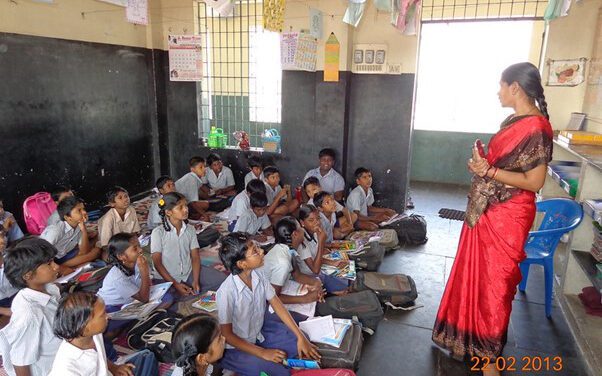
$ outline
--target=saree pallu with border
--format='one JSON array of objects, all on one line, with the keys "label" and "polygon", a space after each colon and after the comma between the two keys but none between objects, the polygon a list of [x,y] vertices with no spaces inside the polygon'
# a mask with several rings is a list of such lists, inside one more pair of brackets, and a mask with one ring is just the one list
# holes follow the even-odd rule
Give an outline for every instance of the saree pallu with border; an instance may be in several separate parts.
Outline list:
[{"label": "saree pallu with border", "polygon": [[[513,298],[521,277],[519,263],[526,257],[523,249],[536,212],[535,193],[515,188],[510,188],[496,181],[474,175],[472,182],[465,222],[460,237],[457,254],[438,311],[432,337],[435,343],[451,351],[454,357],[474,356],[496,358],[501,354],[505,345]],[[486,157],[490,165],[509,171],[524,172],[551,161],[553,132],[547,118],[539,116],[507,118],[497,134],[491,139]]]}]

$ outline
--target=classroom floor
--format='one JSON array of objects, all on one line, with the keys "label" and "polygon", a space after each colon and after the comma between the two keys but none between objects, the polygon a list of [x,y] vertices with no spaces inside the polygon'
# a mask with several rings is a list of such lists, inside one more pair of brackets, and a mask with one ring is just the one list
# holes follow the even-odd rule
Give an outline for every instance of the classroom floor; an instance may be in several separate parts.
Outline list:
[{"label": "classroom floor", "polygon": [[[417,303],[424,304],[423,308],[408,312],[388,310],[373,337],[366,336],[358,376],[389,375],[434,376],[479,375],[477,371],[471,371],[471,366],[454,360],[432,343],[431,332],[441,297],[453,263],[462,222],[439,218],[437,214],[440,208],[465,210],[468,188],[461,186],[412,182],[411,193],[415,206],[414,212],[426,216],[429,240],[425,245],[402,249],[387,255],[379,271],[394,273],[404,273],[412,276],[416,282],[419,295]],[[517,360],[517,371],[503,373],[507,375],[516,374],[586,376],[585,367],[564,316],[558,305],[554,303],[551,320],[546,320],[544,312],[544,292],[543,269],[532,266],[526,293],[517,292],[514,302],[507,342],[503,356],[514,356]],[[521,359],[526,356],[552,357],[561,356],[564,366],[560,372],[520,372]]]}]

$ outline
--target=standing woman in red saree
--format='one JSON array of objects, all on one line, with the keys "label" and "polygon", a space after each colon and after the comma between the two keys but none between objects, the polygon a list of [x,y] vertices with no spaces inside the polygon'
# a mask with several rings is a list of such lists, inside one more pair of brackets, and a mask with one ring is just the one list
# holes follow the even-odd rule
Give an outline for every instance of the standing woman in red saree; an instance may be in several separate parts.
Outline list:
[{"label": "standing woman in red saree", "polygon": [[473,175],[465,221],[460,238],[456,258],[439,307],[432,338],[435,343],[449,350],[455,358],[473,357],[488,358],[491,364],[483,370],[484,375],[500,375],[495,368],[495,359],[501,355],[507,338],[507,332],[514,294],[521,279],[519,264],[526,256],[523,249],[536,212],[535,194],[543,185],[546,175],[547,163],[551,160],[553,136],[538,68],[529,63],[520,63],[508,67],[502,74],[498,96],[502,106],[513,108],[514,113],[503,122],[500,129],[490,141],[486,155],[481,155],[476,142],[467,166]]}]

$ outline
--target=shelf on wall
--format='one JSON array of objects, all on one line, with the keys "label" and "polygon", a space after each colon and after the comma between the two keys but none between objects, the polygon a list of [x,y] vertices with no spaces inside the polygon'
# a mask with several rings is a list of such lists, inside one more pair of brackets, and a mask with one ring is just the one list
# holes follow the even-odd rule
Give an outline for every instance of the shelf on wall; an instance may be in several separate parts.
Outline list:
[{"label": "shelf on wall", "polygon": [[596,278],[597,272],[597,268],[596,266],[597,262],[593,256],[588,252],[576,250],[572,250],[573,254],[575,257],[575,259],[593,285],[598,291],[602,290],[602,279]]}]

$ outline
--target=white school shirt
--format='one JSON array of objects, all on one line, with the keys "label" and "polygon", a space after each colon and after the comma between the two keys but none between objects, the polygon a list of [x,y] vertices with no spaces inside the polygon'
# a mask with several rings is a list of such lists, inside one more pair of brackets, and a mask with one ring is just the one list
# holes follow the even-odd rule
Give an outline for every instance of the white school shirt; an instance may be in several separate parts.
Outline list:
[{"label": "white school shirt", "polygon": [[292,257],[293,251],[290,250],[289,246],[282,244],[275,244],[264,257],[264,265],[262,268],[266,277],[272,285],[280,286],[284,286],[285,282],[291,278],[291,273],[293,272]]},{"label": "white school shirt", "polygon": [[247,185],[251,180],[258,179],[264,181],[265,177],[264,179],[263,171],[260,175],[260,177],[255,176],[253,172],[251,171],[245,175],[244,181],[244,185],[245,189]]},{"label": "white school shirt", "polygon": [[239,217],[236,223],[234,228],[234,232],[245,232],[255,236],[260,230],[268,229],[271,225],[271,223],[267,215],[267,214],[259,218],[255,214],[252,209],[248,209]]},{"label": "white school shirt", "polygon": [[[254,344],[258,341],[263,342],[264,338],[261,333],[267,302],[275,297],[275,291],[264,273],[260,270],[251,270],[251,279],[252,289],[248,288],[238,275],[231,274],[227,277],[218,290],[216,296],[218,311],[218,319],[220,324],[232,324],[232,329],[234,334],[248,342]],[[227,348],[231,349],[233,346],[226,344]]]},{"label": "white school shirt", "polygon": [[62,341],[59,348],[51,370],[48,376],[108,376],[112,375],[108,369],[107,358],[102,334],[97,334],[92,337],[96,349],[89,349],[83,350],[71,344],[65,340]]},{"label": "white school shirt", "polygon": [[99,241],[101,247],[107,246],[112,236],[119,233],[139,233],[141,229],[139,223],[135,209],[131,205],[127,208],[123,220],[115,208],[112,208],[100,218],[98,223]]},{"label": "white school shirt", "polygon": [[333,236],[333,232],[336,222],[336,213],[333,212],[330,217],[331,218],[327,218],[325,214],[321,211],[320,212],[320,219],[323,230],[326,232],[327,236],[326,242],[332,242],[334,238]]},{"label": "white school shirt", "polygon": [[266,195],[268,202],[268,206],[270,206],[274,201],[277,195],[281,190],[282,192],[282,188],[279,184],[274,188],[273,188],[266,182],[264,182],[266,189]]},{"label": "white school shirt", "polygon": [[250,204],[250,200],[249,195],[244,190],[238,194],[233,200],[230,208],[228,211],[228,220],[231,222],[236,220],[245,212],[251,209]]},{"label": "white school shirt", "polygon": [[345,182],[343,177],[336,171],[332,167],[326,175],[322,176],[320,172],[320,168],[319,167],[308,171],[303,179],[304,182],[308,177],[314,176],[314,177],[318,178],[321,187],[323,191],[333,194],[339,191],[344,191],[345,187]]},{"label": "white school shirt", "polygon": [[368,207],[374,204],[374,194],[372,188],[369,188],[367,195],[362,187],[359,185],[352,190],[347,198],[346,203],[347,208],[352,212],[357,211],[364,216],[368,216]]},{"label": "white school shirt", "polygon": [[147,221],[147,228],[152,229],[160,225],[162,225],[162,220],[159,213],[160,209],[158,203],[159,199],[154,202],[153,202],[149,208],[149,211]]},{"label": "white school shirt", "polygon": [[[134,300],[133,295],[139,292],[141,285],[141,277],[137,265],[136,265],[134,274],[128,277],[118,266],[113,266],[104,279],[102,285],[97,294],[98,296],[102,297],[106,305],[122,305],[130,303]],[[140,257],[145,257],[141,255]]]},{"label": "white school shirt", "polygon": [[206,177],[201,178],[197,175],[191,171],[183,176],[175,182],[176,191],[180,193],[185,196],[186,200],[189,202],[199,201],[199,190],[202,185],[206,183]]},{"label": "white school shirt", "polygon": [[313,261],[316,257],[318,252],[319,246],[317,237],[314,233],[312,239],[308,240],[309,235],[305,229],[304,231],[304,241],[298,248],[297,262],[301,273],[310,275],[314,275],[313,271],[310,268],[305,261],[306,259],[311,258]]},{"label": "white school shirt", "polygon": [[19,289],[13,287],[6,277],[4,271],[3,266],[4,265],[0,266],[0,300],[12,297],[13,296],[18,293]]},{"label": "white school shirt", "polygon": [[[179,235],[174,226],[168,221],[171,231],[166,231],[164,226],[158,226],[152,231],[151,238],[151,254],[158,253],[162,254],[161,260],[163,265],[169,274],[178,282],[186,281],[192,271],[191,249],[200,248],[194,227],[188,224],[183,224]],[[155,278],[162,278],[155,268]]]},{"label": "white school shirt", "polygon": [[207,169],[206,178],[209,185],[211,189],[216,190],[235,185],[235,182],[232,171],[229,167],[223,166],[221,171],[217,177],[213,170],[209,168]]},{"label": "white school shirt", "polygon": [[47,226],[49,226],[57,224],[61,221],[61,219],[59,215],[57,210],[54,210],[48,218],[47,221]]},{"label": "white school shirt", "polygon": [[60,295],[58,287],[53,284],[47,284],[46,289],[47,294],[27,288],[22,289],[15,297],[11,306],[12,314],[9,324],[0,331],[0,350],[3,360],[3,366],[9,375],[15,375],[14,366],[29,366],[32,376],[47,376],[51,368],[61,342],[60,338],[56,337],[53,331],[53,325]]},{"label": "white school shirt", "polygon": [[[335,204],[336,210],[334,211],[338,212],[342,211],[344,208],[342,204],[341,204],[337,201],[335,201]],[[307,203],[307,205],[311,205],[315,206],[313,199],[314,198],[310,198]]]},{"label": "white school shirt", "polygon": [[82,235],[79,226],[73,228],[65,221],[60,221],[58,224],[46,227],[40,236],[43,240],[44,239],[53,245],[58,250],[56,258],[61,258],[71,251],[76,248],[81,240]]}]

